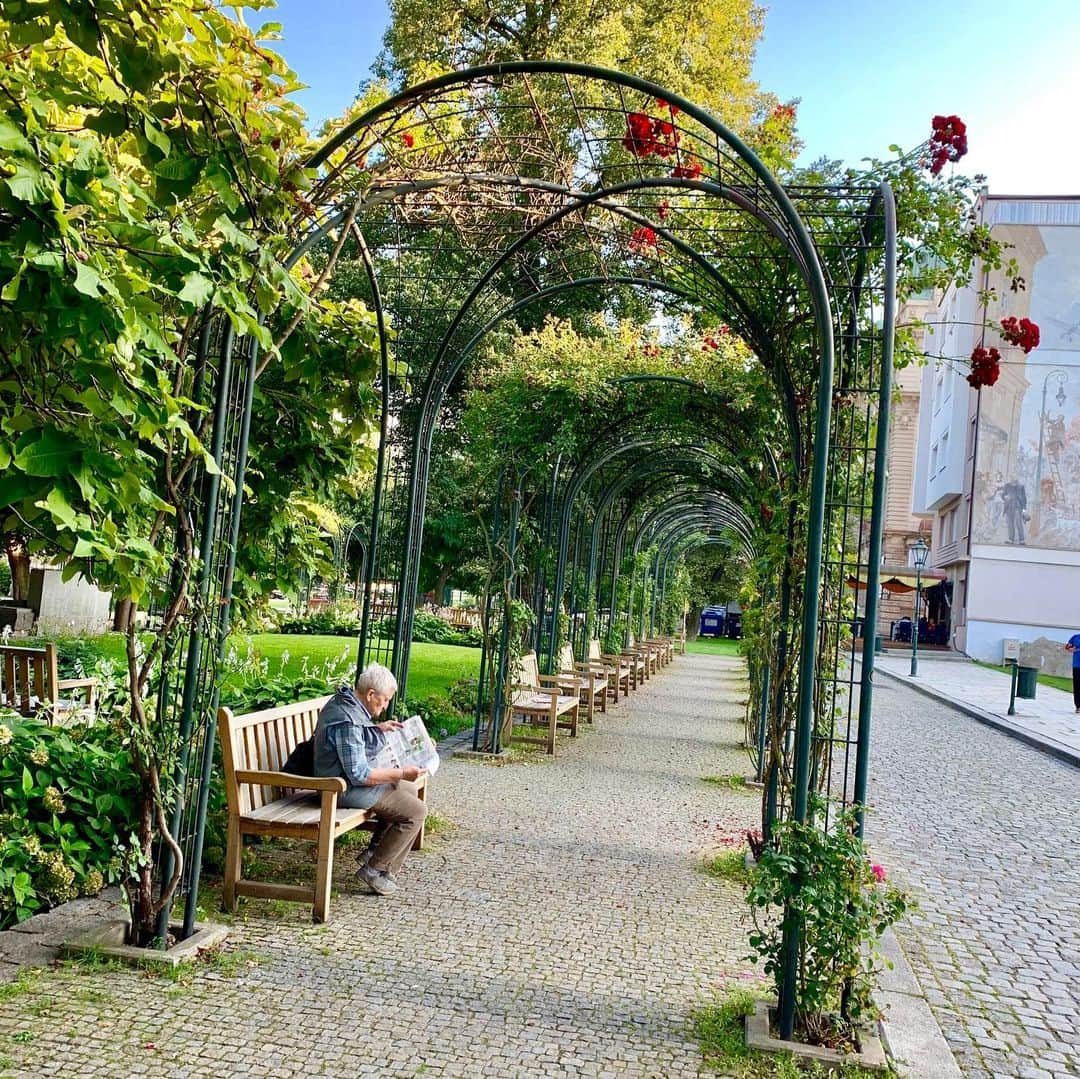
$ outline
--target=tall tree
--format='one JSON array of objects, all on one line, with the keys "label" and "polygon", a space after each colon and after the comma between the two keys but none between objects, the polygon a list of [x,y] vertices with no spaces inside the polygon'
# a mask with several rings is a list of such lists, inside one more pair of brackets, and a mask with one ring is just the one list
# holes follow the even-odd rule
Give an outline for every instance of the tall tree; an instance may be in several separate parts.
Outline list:
[{"label": "tall tree", "polygon": [[767,116],[776,100],[760,94],[751,74],[755,48],[764,24],[764,11],[749,0],[691,0],[675,5],[659,0],[639,0],[630,4],[606,0],[390,0],[391,22],[374,71],[394,86],[404,86],[441,71],[499,61],[556,59],[586,63],[620,70],[656,82],[708,109],[737,131],[747,133],[756,118]]}]

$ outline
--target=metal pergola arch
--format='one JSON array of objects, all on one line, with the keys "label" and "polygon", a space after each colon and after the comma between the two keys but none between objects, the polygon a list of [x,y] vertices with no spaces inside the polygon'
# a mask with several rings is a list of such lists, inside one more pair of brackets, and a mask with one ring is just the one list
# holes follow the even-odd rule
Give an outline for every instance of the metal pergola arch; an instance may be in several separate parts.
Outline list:
[{"label": "metal pergola arch", "polygon": [[[378,581],[392,584],[398,634],[387,657],[403,676],[407,675],[408,631],[415,597],[413,568],[417,565],[423,514],[422,472],[428,465],[417,457],[439,411],[416,400],[412,388],[435,377],[435,367],[422,370],[415,365],[423,358],[437,354],[429,347],[428,330],[446,342],[445,351],[451,358],[451,338],[440,324],[441,310],[430,307],[430,326],[399,338],[398,363],[404,365],[404,376],[395,375],[388,362],[389,313],[408,312],[407,306],[399,308],[395,290],[405,275],[396,278],[387,270],[406,249],[404,225],[410,224],[405,210],[396,218],[392,215],[411,198],[427,211],[449,210],[451,223],[444,231],[467,237],[470,219],[463,212],[459,221],[452,218],[461,203],[438,202],[439,193],[457,188],[470,192],[477,207],[489,205],[484,200],[497,188],[573,200],[575,205],[541,215],[546,225],[531,238],[546,242],[546,231],[593,206],[603,211],[606,220],[615,218],[650,228],[662,240],[665,253],[673,252],[686,260],[666,267],[658,259],[648,266],[654,276],[618,271],[608,275],[605,262],[593,262],[605,272],[586,274],[587,258],[607,256],[612,249],[603,247],[604,233],[583,222],[579,224],[580,247],[572,248],[578,262],[552,248],[552,260],[567,271],[566,291],[573,290],[572,281],[633,278],[658,292],[665,291],[724,318],[730,308],[715,303],[714,285],[723,294],[715,264],[726,260],[734,272],[721,276],[736,292],[728,298],[733,322],[741,304],[745,310],[740,329],[772,377],[789,430],[793,475],[804,478],[809,492],[809,510],[805,527],[806,579],[799,608],[800,632],[794,772],[796,777],[791,811],[797,820],[807,818],[809,748],[812,740],[817,632],[821,602],[821,576],[834,375],[834,328],[844,320],[844,344],[848,345],[848,321],[866,323],[866,310],[873,307],[873,297],[867,298],[862,282],[867,260],[861,259],[878,241],[871,238],[871,228],[864,229],[857,242],[841,239],[836,267],[824,267],[810,231],[794,204],[806,197],[802,188],[790,195],[735,135],[696,106],[645,80],[576,64],[551,62],[491,65],[449,74],[400,92],[348,125],[312,157],[310,164],[321,172],[310,199],[312,221],[297,219],[305,234],[297,248],[296,260],[317,252],[335,227],[345,230],[355,241],[368,275],[370,295],[366,298],[375,310],[380,336],[384,405],[374,512],[371,529],[365,591],[362,656],[368,644],[373,585]],[[439,125],[452,108],[465,118],[477,104],[470,95],[484,94],[484,108],[498,106],[498,92],[513,85],[568,87],[576,80],[600,84],[621,105],[621,114],[608,109],[593,116],[570,95],[572,117],[580,124],[575,143],[584,168],[602,181],[598,192],[568,173],[557,184],[534,176],[532,184],[524,184],[509,171],[488,171],[463,168],[466,150],[480,146],[479,139],[466,148],[464,137],[460,145],[439,135]],[[237,364],[232,364],[231,330],[199,342],[199,354],[204,358],[216,350],[222,361],[210,374],[217,382],[218,401],[232,400],[238,406],[229,419],[239,433],[216,443],[215,458],[225,463],[235,496],[214,489],[210,496],[213,503],[202,522],[209,567],[216,548],[226,553],[211,568],[205,604],[217,603],[218,626],[228,630],[228,604],[232,562],[228,552],[237,542],[251,396],[258,360],[258,350],[248,338],[241,341]],[[661,98],[680,109],[683,117],[678,126],[684,141],[678,157],[708,166],[710,178],[700,183],[679,181],[662,174],[668,171],[667,161],[620,160],[618,129],[605,135],[605,124],[630,110],[629,94],[651,99]],[[766,245],[761,264],[775,270],[785,295],[784,310],[770,318],[753,290],[760,287],[763,293],[772,287],[772,278],[756,269],[747,247],[734,255],[720,254],[722,245],[718,240],[715,258],[684,241],[676,229],[683,213],[713,212],[707,200],[724,201],[726,191],[744,202],[740,212],[749,234]],[[895,260],[895,218],[890,219],[891,195],[885,187],[869,195],[861,189],[846,188],[840,193],[851,202],[853,215],[860,207],[868,221],[883,213],[886,277],[889,259]],[[200,667],[197,630],[194,635],[185,684],[185,698],[192,697],[191,714],[199,717],[182,729],[189,732],[198,723],[206,730],[212,711],[212,696],[193,698],[205,691],[194,688]],[[635,194],[651,197],[658,190],[697,201],[685,208],[680,207],[671,224],[665,225],[647,210],[653,203],[630,204]],[[404,130],[434,130],[441,140],[427,158],[403,151],[398,141]],[[520,278],[536,295],[553,296],[554,292],[523,263]],[[474,278],[450,306],[459,313],[453,325],[465,328],[462,305],[465,297],[481,298]],[[395,530],[403,525],[406,538],[400,560],[394,553]],[[491,319],[472,299],[467,306],[481,326]],[[404,456],[389,449],[396,439],[396,451],[407,445],[417,452],[407,455],[413,469],[400,466]],[[506,308],[505,318],[531,305],[519,297]],[[492,267],[487,246],[477,244],[477,262]],[[859,327],[851,333],[853,363],[857,363]],[[519,215],[524,222],[533,212],[534,203],[522,202]],[[491,161],[499,161],[506,148],[491,142]],[[788,310],[809,312],[806,320],[787,321]],[[781,1001],[781,1026],[786,1025],[788,1001]],[[473,338],[469,353],[484,335],[469,327]],[[626,206],[611,201],[623,192],[629,200]],[[868,680],[872,657],[863,663],[863,677]],[[848,247],[858,247],[859,257],[848,259]],[[620,265],[639,264],[622,253]],[[888,286],[874,285],[875,295],[888,291]],[[812,463],[806,464],[804,449],[813,451]],[[620,170],[637,181],[619,181]],[[431,294],[431,304],[442,302],[441,295]],[[675,288],[674,281],[690,282],[684,288]],[[518,244],[515,254],[529,246],[527,242]],[[553,154],[553,171],[562,168]],[[513,259],[504,258],[499,267],[509,266]],[[490,302],[501,298],[494,289]],[[798,402],[809,393],[809,404]],[[223,511],[214,516],[219,500]],[[197,869],[192,890],[197,889]],[[370,154],[371,166],[363,165]],[[427,400],[437,405],[434,394]],[[577,191],[589,201],[575,197]],[[506,108],[519,108],[511,102]]]}]

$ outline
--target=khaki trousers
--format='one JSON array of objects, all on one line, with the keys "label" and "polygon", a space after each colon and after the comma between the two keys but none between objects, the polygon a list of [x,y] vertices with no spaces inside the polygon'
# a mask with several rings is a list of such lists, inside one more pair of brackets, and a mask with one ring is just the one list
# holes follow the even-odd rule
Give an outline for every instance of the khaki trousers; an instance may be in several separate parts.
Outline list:
[{"label": "khaki trousers", "polygon": [[415,838],[422,826],[427,814],[427,804],[418,797],[416,783],[403,780],[389,786],[387,791],[371,809],[377,817],[369,848],[372,852],[369,864],[375,869],[396,874],[404,862]]}]

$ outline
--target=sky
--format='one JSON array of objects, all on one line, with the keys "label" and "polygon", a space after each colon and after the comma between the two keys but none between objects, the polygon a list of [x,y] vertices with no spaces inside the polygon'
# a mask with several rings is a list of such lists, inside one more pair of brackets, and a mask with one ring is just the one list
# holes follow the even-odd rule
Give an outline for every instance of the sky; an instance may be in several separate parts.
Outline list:
[{"label": "sky", "polygon": [[[760,86],[784,99],[799,98],[799,133],[806,144],[802,164],[824,156],[855,164],[869,156],[886,157],[890,143],[910,149],[928,137],[933,114],[958,114],[968,124],[970,152],[962,164],[967,175],[986,174],[991,193],[1022,195],[1080,194],[1080,0],[1030,0],[1023,5],[997,0],[891,0],[776,0],[766,5],[765,30],[753,72]],[[277,10],[247,16],[253,25],[272,20],[282,24],[283,40],[274,45],[308,86],[298,97],[315,126],[344,109],[369,71],[390,16],[384,0],[279,0]]]}]

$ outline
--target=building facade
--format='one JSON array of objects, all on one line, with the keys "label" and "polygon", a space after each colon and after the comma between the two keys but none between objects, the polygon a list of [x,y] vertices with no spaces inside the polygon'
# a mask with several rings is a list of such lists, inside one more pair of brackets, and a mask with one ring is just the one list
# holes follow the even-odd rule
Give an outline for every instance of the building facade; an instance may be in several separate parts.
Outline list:
[{"label": "building facade", "polygon": [[[1003,271],[988,270],[972,287],[948,290],[929,317],[924,343],[929,362],[923,370],[914,476],[914,512],[932,519],[930,564],[946,573],[952,645],[976,658],[1000,663],[1004,638],[1061,643],[1080,628],[1080,197],[1036,198],[983,195],[977,211],[1018,264],[1023,286],[1013,290]],[[999,349],[1002,369],[997,384],[974,391],[967,382],[971,352],[976,346]],[[1002,340],[998,331],[1002,318],[1031,318],[1041,329],[1041,344],[1028,354]]]}]

